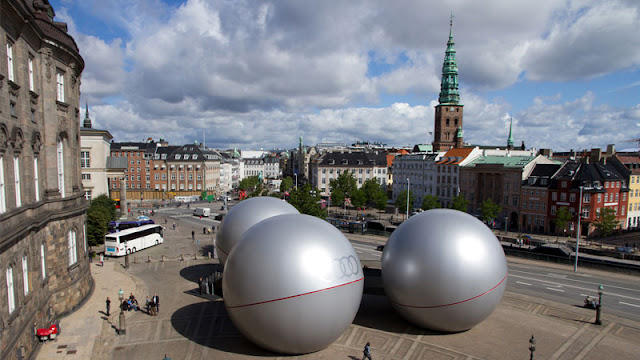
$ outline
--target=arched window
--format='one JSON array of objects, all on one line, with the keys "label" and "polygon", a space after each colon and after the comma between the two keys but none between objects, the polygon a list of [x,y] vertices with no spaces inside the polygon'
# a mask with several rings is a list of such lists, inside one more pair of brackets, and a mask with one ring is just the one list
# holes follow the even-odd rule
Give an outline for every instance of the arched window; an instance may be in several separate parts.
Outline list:
[{"label": "arched window", "polygon": [[28,262],[28,258],[27,254],[24,254],[22,258],[23,281],[24,289],[24,295],[26,296],[29,292],[29,281]]},{"label": "arched window", "polygon": [[446,118],[446,126],[450,126],[450,119],[448,118]]},{"label": "arched window", "polygon": [[58,184],[58,188],[62,197],[65,197],[64,171],[64,153],[63,142],[60,138],[57,143],[57,166]]},{"label": "arched window", "polygon": [[454,124],[457,128],[458,124],[458,118],[455,118],[454,120]]},{"label": "arched window", "polygon": [[18,156],[14,156],[14,162],[13,160],[14,169],[15,193],[16,203],[16,207],[20,207],[21,205],[21,194],[20,173],[20,163],[19,158]]},{"label": "arched window", "polygon": [[46,277],[46,266],[45,249],[45,245],[46,244],[42,243],[40,248],[41,258],[41,267],[42,279],[45,279]]},{"label": "arched window", "polygon": [[34,156],[33,160],[34,170],[34,182],[35,196],[35,200],[37,203],[40,199],[39,188],[39,173],[38,158]]},{"label": "arched window", "polygon": [[0,156],[0,214],[5,212],[6,210],[5,186],[4,169],[4,165],[3,158],[4,157]]},{"label": "arched window", "polygon": [[11,313],[15,310],[15,298],[13,280],[13,267],[9,266],[6,271],[6,281],[7,285],[8,301],[8,312]]},{"label": "arched window", "polygon": [[69,259],[69,264],[70,266],[76,263],[77,261],[77,248],[76,237],[76,233],[75,229],[70,231],[69,230],[68,237]]}]

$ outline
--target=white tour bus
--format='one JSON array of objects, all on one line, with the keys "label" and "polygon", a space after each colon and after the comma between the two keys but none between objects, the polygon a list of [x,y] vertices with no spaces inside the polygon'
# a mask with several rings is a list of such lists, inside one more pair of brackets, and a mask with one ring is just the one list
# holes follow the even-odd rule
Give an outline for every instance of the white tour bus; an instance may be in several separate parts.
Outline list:
[{"label": "white tour bus", "polygon": [[158,224],[151,224],[133,228],[132,228],[105,235],[105,250],[104,254],[108,256],[123,256],[158,244],[163,243],[163,227]]}]

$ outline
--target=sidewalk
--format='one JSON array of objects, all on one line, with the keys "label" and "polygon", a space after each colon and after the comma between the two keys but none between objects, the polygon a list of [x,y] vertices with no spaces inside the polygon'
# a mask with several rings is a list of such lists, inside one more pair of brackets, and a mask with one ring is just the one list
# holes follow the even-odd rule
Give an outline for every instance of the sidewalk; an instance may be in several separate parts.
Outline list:
[{"label": "sidewalk", "polygon": [[[36,359],[110,359],[113,345],[109,338],[103,339],[104,343],[96,342],[101,336],[104,327],[112,328],[107,334],[111,333],[115,339],[118,322],[119,308],[118,291],[122,289],[126,297],[132,293],[137,297],[139,302],[144,302],[144,297],[148,292],[144,284],[116,267],[122,267],[115,259],[106,260],[103,267],[99,266],[99,261],[94,261],[91,265],[91,272],[94,280],[95,288],[91,296],[82,307],[60,321],[61,332],[56,341],[52,341],[42,344],[38,353]],[[111,299],[110,317],[106,317],[106,300],[107,296]]]}]

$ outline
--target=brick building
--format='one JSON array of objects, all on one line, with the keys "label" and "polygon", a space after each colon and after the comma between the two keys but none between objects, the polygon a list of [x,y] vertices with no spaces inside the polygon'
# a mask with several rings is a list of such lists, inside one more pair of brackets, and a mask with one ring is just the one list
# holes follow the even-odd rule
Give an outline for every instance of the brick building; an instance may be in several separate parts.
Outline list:
[{"label": "brick building", "polygon": [[0,100],[0,359],[31,358],[38,345],[33,328],[48,327],[54,320],[78,307],[92,290],[93,282],[90,274],[85,237],[85,215],[88,203],[85,199],[81,181],[80,161],[79,110],[80,77],[85,64],[74,41],[67,33],[66,24],[54,21],[55,12],[47,1],[1,0],[0,5],[1,20],[0,37],[3,44],[0,48]]}]

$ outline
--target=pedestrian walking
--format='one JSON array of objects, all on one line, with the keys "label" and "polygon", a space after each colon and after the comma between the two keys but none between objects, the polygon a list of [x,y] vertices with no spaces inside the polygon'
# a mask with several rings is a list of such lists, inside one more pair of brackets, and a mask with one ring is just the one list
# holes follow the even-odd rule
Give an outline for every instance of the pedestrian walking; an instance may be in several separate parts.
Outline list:
[{"label": "pedestrian walking", "polygon": [[159,313],[159,296],[158,298],[157,294],[154,294],[153,298],[152,296],[152,302],[154,303],[156,310],[157,313]]},{"label": "pedestrian walking", "polygon": [[206,236],[207,228],[205,227],[203,227],[203,234],[205,234]]},{"label": "pedestrian walking", "polygon": [[367,343],[364,348],[363,353],[363,360],[368,359],[368,360],[372,360],[372,358],[370,352],[370,342],[367,342]]},{"label": "pedestrian walking", "polygon": [[203,288],[204,282],[203,284],[203,279],[201,276],[199,279],[199,295],[202,295],[203,293]]},{"label": "pedestrian walking", "polygon": [[193,229],[191,233],[192,237],[192,240],[195,240],[195,232]]},{"label": "pedestrian walking", "polygon": [[174,221],[173,226],[173,230],[177,229],[176,228],[176,224]]},{"label": "pedestrian walking", "polygon": [[166,216],[164,220],[165,225],[166,225],[168,220],[167,220]]},{"label": "pedestrian walking", "polygon": [[205,291],[206,294],[210,294],[209,288],[209,284],[208,277],[205,277],[203,281],[204,281],[204,285]]},{"label": "pedestrian walking", "polygon": [[104,255],[102,254],[100,254],[100,266],[103,267],[104,259]]},{"label": "pedestrian walking", "polygon": [[107,297],[106,302],[106,315],[109,316],[110,316],[110,306],[111,302],[109,298],[110,297]]},{"label": "pedestrian walking", "polygon": [[147,314],[150,314],[150,307],[151,301],[148,295],[147,294],[145,301],[145,306]]}]

